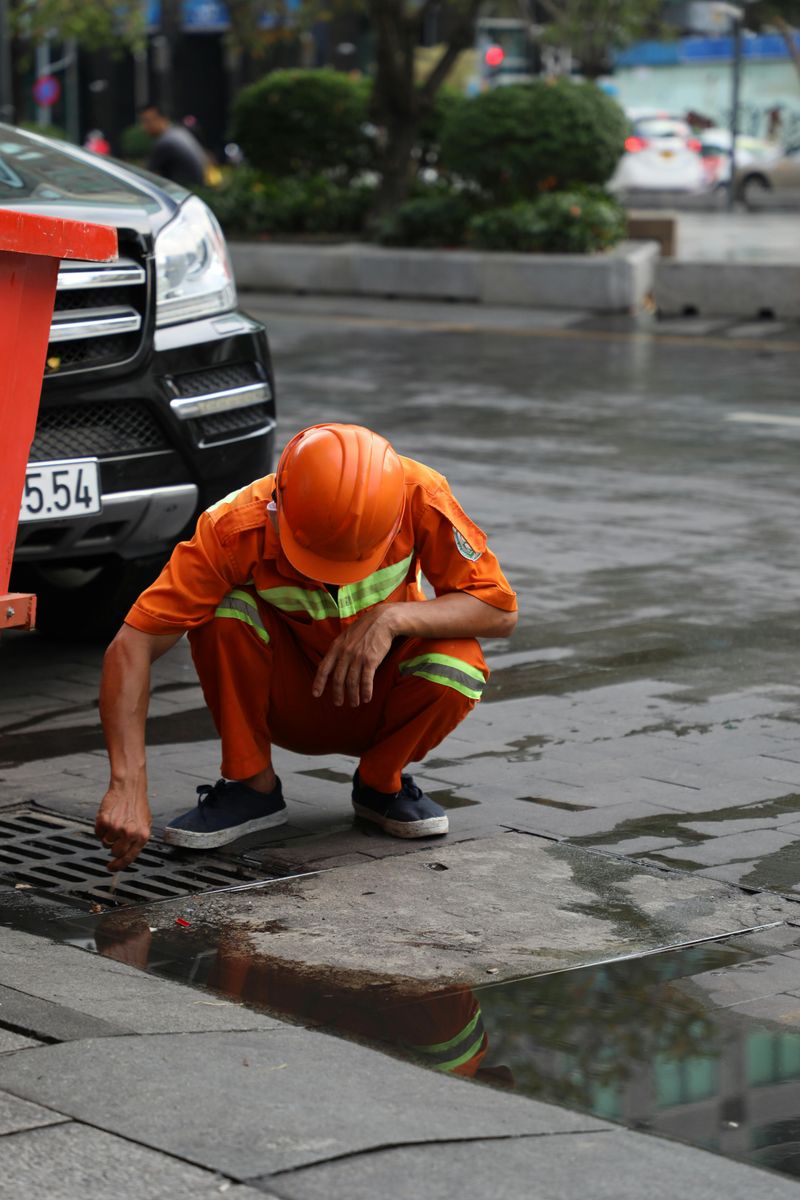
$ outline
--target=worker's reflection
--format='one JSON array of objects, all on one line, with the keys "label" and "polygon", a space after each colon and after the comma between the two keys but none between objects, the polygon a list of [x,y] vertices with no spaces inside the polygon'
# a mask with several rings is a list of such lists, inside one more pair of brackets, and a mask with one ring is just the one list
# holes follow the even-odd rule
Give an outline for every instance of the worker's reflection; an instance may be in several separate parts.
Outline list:
[{"label": "worker's reflection", "polygon": [[480,1007],[474,992],[464,984],[432,991],[416,980],[384,983],[355,972],[308,965],[255,954],[241,934],[215,933],[209,938],[206,932],[152,930],[139,914],[119,913],[104,917],[94,933],[99,953],[140,969],[166,966],[182,963],[181,975],[229,997],[369,1041],[395,1045],[441,1071],[513,1087],[513,1076],[508,1066],[487,1066],[488,1042]]}]

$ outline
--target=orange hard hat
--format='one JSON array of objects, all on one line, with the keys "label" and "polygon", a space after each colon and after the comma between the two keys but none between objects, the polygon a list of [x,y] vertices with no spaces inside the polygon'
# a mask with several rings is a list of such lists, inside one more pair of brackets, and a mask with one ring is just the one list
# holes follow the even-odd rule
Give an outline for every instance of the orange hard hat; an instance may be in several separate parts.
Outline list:
[{"label": "orange hard hat", "polygon": [[278,529],[282,549],[293,566],[308,578],[341,586],[363,579],[379,567],[401,523],[405,504],[405,483],[402,462],[388,441],[378,434],[361,426],[331,423],[313,426],[298,433],[286,446],[280,458],[276,474]]}]

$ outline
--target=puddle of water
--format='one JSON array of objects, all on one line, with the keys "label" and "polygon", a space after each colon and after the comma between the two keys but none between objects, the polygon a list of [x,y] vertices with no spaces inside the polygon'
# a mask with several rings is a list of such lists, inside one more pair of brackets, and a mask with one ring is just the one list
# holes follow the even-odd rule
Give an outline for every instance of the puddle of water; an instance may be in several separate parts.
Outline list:
[{"label": "puddle of water", "polygon": [[[738,985],[759,975],[758,996],[778,991],[769,985],[770,934],[746,934],[635,958],[478,987],[433,988],[425,984],[291,962],[253,951],[244,930],[210,924],[201,901],[189,897],[177,924],[174,908],[120,911],[97,917],[31,892],[0,892],[0,924],[52,938],[290,1019],[377,1046],[439,1070],[504,1087],[800,1177],[800,997],[772,996],[772,1017],[732,1006],[748,990]],[[280,934],[286,926],[276,921],[259,932]]]}]

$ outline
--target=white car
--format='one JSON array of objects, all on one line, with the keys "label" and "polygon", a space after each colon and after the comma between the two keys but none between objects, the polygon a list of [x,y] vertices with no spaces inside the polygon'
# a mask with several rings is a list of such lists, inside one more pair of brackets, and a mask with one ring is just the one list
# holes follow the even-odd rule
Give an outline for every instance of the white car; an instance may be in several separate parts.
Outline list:
[{"label": "white car", "polygon": [[655,114],[636,116],[631,116],[630,132],[625,143],[625,151],[608,186],[615,193],[655,192],[669,194],[687,194],[702,193],[708,189],[707,172],[700,154],[701,144],[684,120],[667,115]]}]

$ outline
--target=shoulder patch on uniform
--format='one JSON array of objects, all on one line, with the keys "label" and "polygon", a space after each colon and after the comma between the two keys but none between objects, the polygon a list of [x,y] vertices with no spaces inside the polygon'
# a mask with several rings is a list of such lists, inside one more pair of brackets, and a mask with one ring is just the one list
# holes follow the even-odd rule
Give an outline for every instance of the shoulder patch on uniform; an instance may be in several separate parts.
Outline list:
[{"label": "shoulder patch on uniform", "polygon": [[466,559],[473,561],[478,560],[481,556],[481,552],[474,549],[469,543],[461,532],[453,525],[453,533],[456,546],[460,554]]}]

